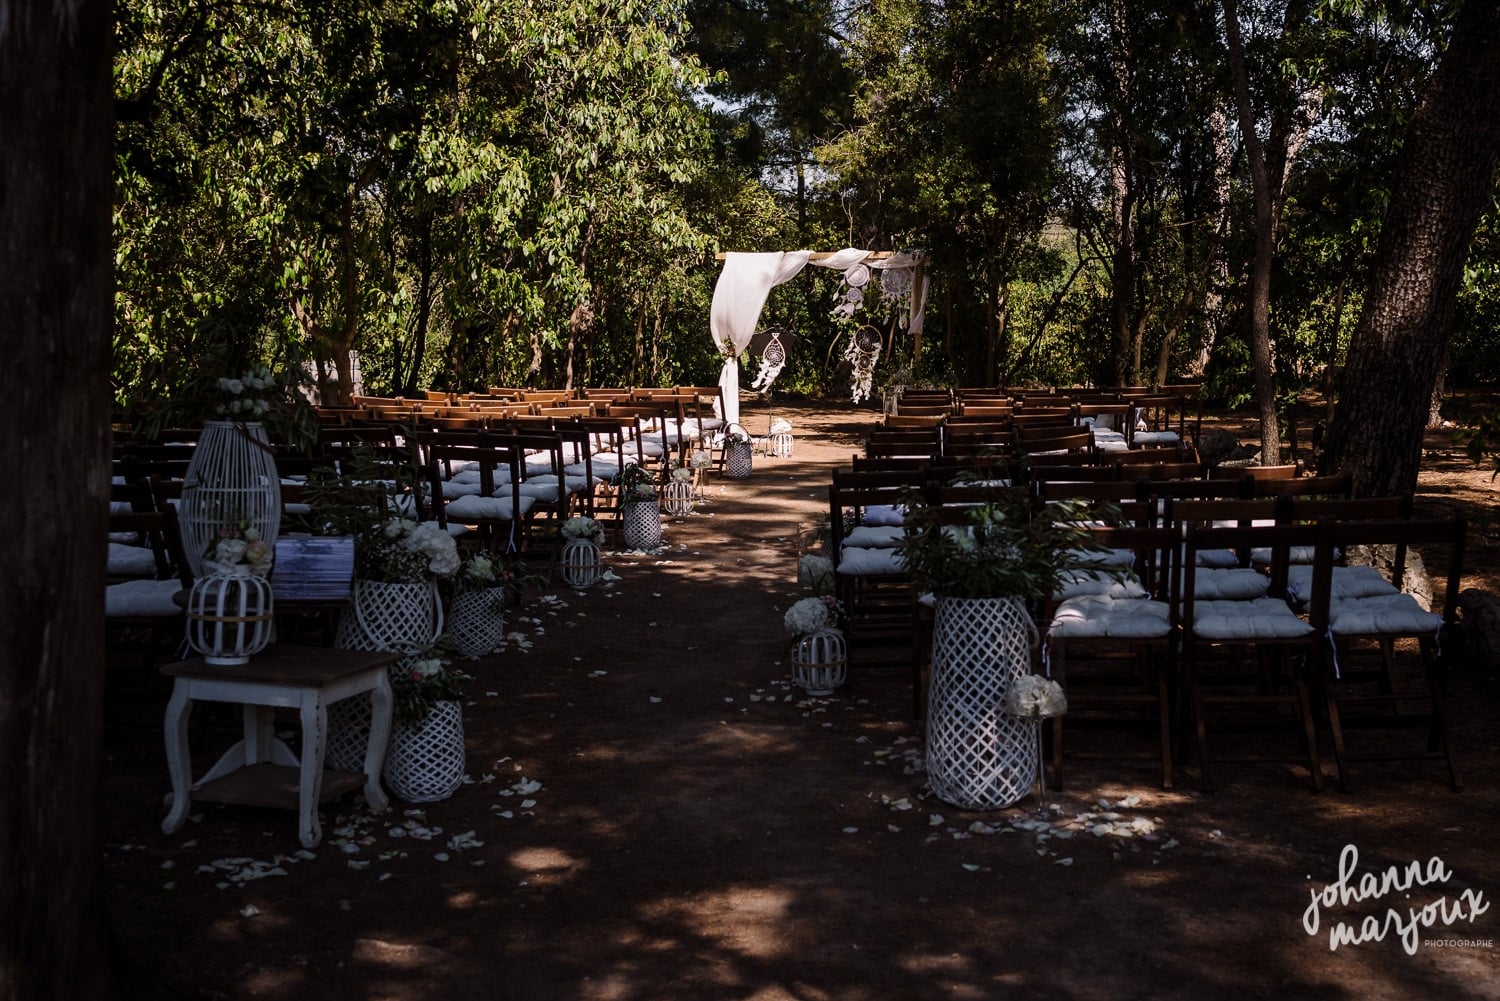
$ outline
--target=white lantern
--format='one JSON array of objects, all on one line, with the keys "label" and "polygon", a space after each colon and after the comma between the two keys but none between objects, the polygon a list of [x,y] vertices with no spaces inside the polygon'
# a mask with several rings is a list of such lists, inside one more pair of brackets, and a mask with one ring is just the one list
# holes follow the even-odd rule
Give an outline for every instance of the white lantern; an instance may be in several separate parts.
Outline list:
[{"label": "white lantern", "polygon": [[559,561],[562,578],[567,585],[579,590],[583,590],[597,583],[602,574],[601,556],[599,547],[592,539],[577,538],[566,541],[562,548]]},{"label": "white lantern", "polygon": [[196,579],[189,594],[187,614],[187,641],[191,648],[203,656],[206,663],[217,665],[242,665],[269,644],[273,630],[273,592],[268,580],[250,573],[248,565],[237,566]]},{"label": "white lantern", "polygon": [[800,636],[793,652],[793,682],[806,689],[809,695],[818,696],[829,695],[847,679],[847,651],[844,636],[839,629],[825,628]]},{"label": "white lantern", "polygon": [[278,537],[281,515],[281,488],[273,454],[262,424],[255,422],[240,424],[228,421],[206,421],[184,477],[179,513],[186,556],[195,575],[203,573],[202,558],[215,534],[223,527],[252,528],[272,550]]}]

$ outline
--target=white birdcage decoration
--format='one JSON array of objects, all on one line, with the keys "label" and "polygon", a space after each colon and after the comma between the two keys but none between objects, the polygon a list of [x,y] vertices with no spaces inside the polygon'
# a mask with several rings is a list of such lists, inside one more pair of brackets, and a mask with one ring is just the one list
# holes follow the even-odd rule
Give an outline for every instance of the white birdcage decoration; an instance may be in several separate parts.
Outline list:
[{"label": "white birdcage decoration", "polygon": [[268,645],[273,635],[274,605],[272,587],[266,579],[251,573],[248,565],[240,564],[231,568],[219,569],[196,579],[189,594],[186,618],[186,641],[209,665],[242,665]]},{"label": "white birdcage decoration", "polygon": [[281,487],[273,454],[263,426],[257,422],[206,421],[185,473],[179,509],[181,531],[188,561],[195,575],[202,575],[203,556],[218,529],[230,525],[251,528],[273,550],[281,521]]},{"label": "white birdcage decoration", "polygon": [[793,650],[793,682],[807,690],[808,695],[819,696],[829,695],[847,680],[847,649],[845,639],[841,631],[835,628],[824,628],[799,637]]},{"label": "white birdcage decoration", "polygon": [[462,785],[466,760],[462,721],[462,704],[457,701],[441,701],[434,703],[425,718],[417,724],[397,723],[392,729],[382,775],[385,784],[396,797],[407,802],[420,803],[447,799]]},{"label": "white birdcage decoration", "polygon": [[599,581],[602,575],[602,560],[599,546],[592,539],[576,538],[565,541],[560,554],[559,563],[562,579],[569,586],[579,590],[589,588]]},{"label": "white birdcage decoration", "polygon": [[1038,634],[1020,598],[941,598],[937,601],[933,632],[932,670],[927,717],[926,754],[929,784],[936,797],[955,806],[970,809],[994,809],[1009,806],[1027,795],[1035,784],[1040,763],[1035,732],[1036,720],[1008,714],[1004,707],[1009,684],[1031,671],[1031,650]]},{"label": "white birdcage decoration", "polygon": [[662,503],[664,511],[669,515],[678,516],[691,515],[695,510],[695,486],[694,479],[678,479],[674,477],[664,485]]}]

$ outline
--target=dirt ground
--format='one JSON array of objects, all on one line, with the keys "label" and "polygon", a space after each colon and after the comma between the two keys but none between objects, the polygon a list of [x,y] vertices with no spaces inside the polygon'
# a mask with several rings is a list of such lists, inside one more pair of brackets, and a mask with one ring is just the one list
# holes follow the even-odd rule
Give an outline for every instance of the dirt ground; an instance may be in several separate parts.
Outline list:
[{"label": "dirt ground", "polygon": [[[474,664],[465,715],[469,782],[447,801],[370,816],[356,796],[324,807],[324,844],[302,853],[292,813],[203,805],[175,835],[160,832],[168,784],[160,729],[167,691],[161,679],[118,668],[110,677],[104,821],[108,912],[125,954],[137,960],[143,996],[221,999],[472,999],[858,1001],[940,998],[1500,998],[1499,908],[1467,920],[1450,909],[1463,892],[1500,895],[1497,679],[1474,667],[1457,673],[1452,703],[1466,791],[1451,792],[1436,761],[1363,764],[1354,791],[1312,793],[1296,766],[1222,765],[1218,793],[1199,794],[1191,769],[1164,793],[1150,764],[1122,760],[1152,745],[1119,735],[1120,761],[1075,763],[1043,820],[1035,796],[1008,810],[969,814],[926,794],[907,666],[861,667],[833,697],[809,699],[790,686],[782,613],[794,588],[798,542],[826,512],[829,469],[856,452],[875,411],[836,405],[779,407],[798,435],[791,459],[758,458],[749,482],[712,481],[701,513],[668,521],[661,555],[608,554],[617,581],[586,592],[533,592],[509,626],[530,642]],[[1470,514],[1473,582],[1495,589],[1492,485],[1436,436],[1422,503]],[[1331,897],[1315,936],[1303,924],[1314,893],[1337,880],[1346,845],[1357,851],[1356,876],[1421,862],[1420,884]],[[203,706],[194,748],[200,772],[236,737],[235,716]],[[1403,919],[1441,897],[1451,906],[1405,950],[1387,909]],[[1330,949],[1329,928],[1372,917],[1385,937]],[[763,404],[747,408],[747,426],[763,433],[772,413]]]}]

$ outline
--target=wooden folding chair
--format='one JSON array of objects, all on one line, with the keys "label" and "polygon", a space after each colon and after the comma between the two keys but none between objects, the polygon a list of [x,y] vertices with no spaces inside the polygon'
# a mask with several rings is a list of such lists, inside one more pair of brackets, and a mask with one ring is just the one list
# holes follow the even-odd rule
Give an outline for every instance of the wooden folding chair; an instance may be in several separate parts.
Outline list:
[{"label": "wooden folding chair", "polygon": [[[1090,574],[1078,573],[1054,598],[1055,606],[1049,613],[1043,664],[1067,693],[1068,714],[1051,720],[1053,782],[1061,789],[1065,756],[1064,733],[1075,729],[1146,730],[1155,734],[1162,788],[1173,788],[1174,701],[1176,690],[1176,595],[1179,534],[1168,527],[1127,526],[1090,528],[1096,542],[1112,551],[1130,554],[1129,574],[1110,575],[1103,566]],[[1087,753],[1074,752],[1073,757],[1112,761],[1124,760],[1116,747],[1102,747]]]},{"label": "wooden folding chair", "polygon": [[[1450,787],[1458,792],[1463,785],[1454,750],[1447,700],[1449,665],[1463,645],[1457,633],[1457,607],[1467,527],[1462,519],[1439,520],[1357,521],[1323,522],[1328,534],[1319,549],[1309,619],[1332,646],[1329,669],[1321,678],[1341,789],[1350,788],[1350,762],[1425,759],[1445,761]],[[1346,586],[1335,592],[1337,561],[1358,547],[1389,547],[1392,553],[1388,589],[1369,593]],[[1440,606],[1429,612],[1411,595],[1400,590],[1407,553],[1420,544],[1432,556],[1446,555],[1447,570]],[[1391,730],[1406,728],[1426,731],[1425,749],[1386,746],[1352,753],[1345,742],[1348,730]],[[1417,686],[1403,684],[1395,669],[1393,647],[1401,639],[1417,644]],[[1354,658],[1360,646],[1376,646],[1381,668],[1373,672],[1357,671]]]}]

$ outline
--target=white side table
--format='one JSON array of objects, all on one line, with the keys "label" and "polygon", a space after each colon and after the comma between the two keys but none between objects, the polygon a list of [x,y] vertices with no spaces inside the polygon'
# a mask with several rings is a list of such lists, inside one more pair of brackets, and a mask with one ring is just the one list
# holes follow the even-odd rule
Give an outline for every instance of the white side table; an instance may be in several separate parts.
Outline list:
[{"label": "white side table", "polygon": [[[296,809],[299,815],[299,836],[302,846],[313,849],[322,839],[318,805],[362,786],[367,802],[378,813],[389,805],[379,780],[391,726],[393,702],[387,667],[399,657],[398,653],[274,645],[242,666],[214,666],[198,658],[164,666],[161,671],[175,680],[164,723],[167,762],[172,785],[171,808],[161,827],[168,834],[182,826],[193,800]],[[243,737],[194,783],[187,726],[192,703],[201,700],[243,704]],[[328,704],[369,691],[373,717],[362,773],[324,770]],[[300,760],[273,732],[274,708],[298,708],[302,733]]]}]

